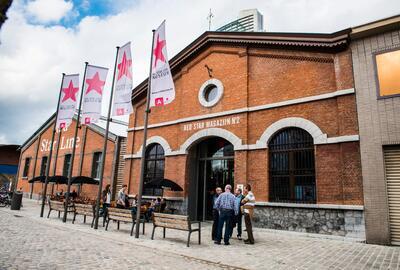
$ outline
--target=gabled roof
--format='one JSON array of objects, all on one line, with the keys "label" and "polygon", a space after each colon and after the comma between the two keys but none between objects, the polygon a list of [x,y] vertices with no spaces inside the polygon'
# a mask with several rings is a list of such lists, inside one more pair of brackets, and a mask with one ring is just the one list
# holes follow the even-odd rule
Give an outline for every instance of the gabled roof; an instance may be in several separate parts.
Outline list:
[{"label": "gabled roof", "polygon": [[[116,119],[112,119],[110,123],[109,130],[109,139],[115,141],[119,137],[126,137],[127,133],[128,123]],[[54,113],[21,145],[20,149],[23,149],[31,145],[35,138],[39,134],[44,130],[48,128],[53,124],[54,124],[55,118],[56,113]],[[88,128],[104,136],[105,132],[106,124],[106,118],[102,116],[98,123],[88,124]],[[75,122],[77,119],[77,114],[75,114],[73,118]]]},{"label": "gabled roof", "polygon": [[[204,33],[186,47],[169,61],[172,73],[176,73],[181,66],[204,49],[213,44],[228,44],[234,46],[273,47],[271,48],[290,49],[314,50],[331,52],[343,50],[348,46],[352,39],[361,38],[380,33],[400,28],[400,15],[396,15],[391,17],[386,18],[358,26],[331,33],[305,33],[271,32],[215,32],[209,31]],[[146,79],[132,90],[132,102],[139,97],[143,98],[147,90],[147,85],[148,79]]]},{"label": "gabled roof", "polygon": [[[244,46],[281,48],[294,49],[326,51],[331,52],[344,50],[348,45],[349,35],[351,28],[329,34],[319,33],[294,33],[272,32],[217,32],[209,31],[205,32],[181,51],[169,61],[172,73],[176,73],[179,69],[179,67],[201,52],[204,49],[208,47],[212,44],[223,44],[233,46]],[[134,100],[146,92],[148,79],[146,79],[132,90],[132,100]]]}]

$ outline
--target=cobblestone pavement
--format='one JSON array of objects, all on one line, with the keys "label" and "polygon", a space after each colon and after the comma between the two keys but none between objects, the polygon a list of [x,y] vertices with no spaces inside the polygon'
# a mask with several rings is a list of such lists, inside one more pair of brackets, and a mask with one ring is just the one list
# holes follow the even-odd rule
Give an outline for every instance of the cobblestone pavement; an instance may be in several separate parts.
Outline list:
[{"label": "cobblestone pavement", "polygon": [[206,223],[202,230],[202,245],[195,243],[198,235],[194,234],[190,249],[185,246],[186,232],[167,230],[166,240],[162,240],[162,229],[156,231],[155,240],[150,240],[152,225],[146,223],[146,233],[138,239],[129,236],[130,226],[123,224],[118,232],[115,224],[110,223],[109,232],[102,227],[97,230],[92,229],[88,223],[84,224],[82,219],[78,219],[73,225],[70,218],[65,224],[59,220],[56,213],[52,213],[49,219],[39,217],[40,207],[36,202],[24,199],[24,206],[21,211],[12,211],[7,208],[0,208],[0,269],[162,269],[299,269],[399,269],[400,259],[400,248],[396,247],[379,246],[340,240],[341,238],[325,239],[293,233],[279,232],[262,229],[255,229],[256,244],[252,246],[245,245],[240,241],[232,239],[230,246],[216,246],[209,239],[210,225]]}]

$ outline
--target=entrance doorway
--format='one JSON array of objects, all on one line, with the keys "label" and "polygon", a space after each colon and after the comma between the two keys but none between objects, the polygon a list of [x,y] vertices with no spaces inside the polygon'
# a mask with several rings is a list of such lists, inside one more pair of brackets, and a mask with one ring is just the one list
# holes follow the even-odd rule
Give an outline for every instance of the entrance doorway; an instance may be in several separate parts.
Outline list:
[{"label": "entrance doorway", "polygon": [[195,147],[196,158],[192,161],[195,161],[197,169],[197,177],[195,185],[196,187],[191,194],[193,206],[190,208],[196,213],[192,213],[192,217],[197,220],[212,220],[212,200],[216,187],[221,187],[223,190],[226,184],[234,185],[234,154],[233,145],[224,139],[216,137],[212,137],[201,142]]}]

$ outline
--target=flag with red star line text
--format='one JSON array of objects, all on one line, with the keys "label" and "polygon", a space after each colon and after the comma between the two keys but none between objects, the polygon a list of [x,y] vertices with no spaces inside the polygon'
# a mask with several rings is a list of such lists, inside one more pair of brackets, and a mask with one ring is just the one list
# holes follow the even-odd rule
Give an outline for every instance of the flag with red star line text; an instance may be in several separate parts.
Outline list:
[{"label": "flag with red star line text", "polygon": [[68,127],[72,121],[76,107],[77,102],[78,98],[77,98],[79,90],[79,74],[73,74],[69,75],[64,75],[62,84],[61,93],[59,104],[58,115],[57,113],[56,127],[59,129],[63,129]]},{"label": "flag with red star line text", "polygon": [[83,93],[82,109],[81,112],[82,113],[81,122],[83,124],[89,124],[97,122],[101,115],[101,109],[102,99],[104,88],[106,81],[108,70],[107,68],[90,65],[88,65],[86,71],[86,75]]},{"label": "flag with red star line text", "polygon": [[166,43],[165,26],[165,20],[154,33],[152,58],[151,75],[150,103],[150,107],[155,106],[162,106],[171,103],[175,98],[175,89],[173,80],[168,60]]},{"label": "flag with red star line text", "polygon": [[118,116],[130,114],[133,110],[132,108],[131,97],[133,81],[132,80],[132,66],[131,47],[130,41],[118,50],[117,62],[116,79],[114,90],[113,109],[112,116]]}]

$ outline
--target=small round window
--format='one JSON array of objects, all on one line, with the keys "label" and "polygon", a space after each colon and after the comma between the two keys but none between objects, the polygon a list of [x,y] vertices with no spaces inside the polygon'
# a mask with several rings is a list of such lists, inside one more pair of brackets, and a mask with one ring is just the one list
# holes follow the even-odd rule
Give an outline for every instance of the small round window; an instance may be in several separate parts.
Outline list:
[{"label": "small round window", "polygon": [[199,93],[199,102],[205,107],[210,107],[215,105],[221,99],[223,92],[223,87],[222,82],[216,79],[211,79],[207,81],[201,86]]},{"label": "small round window", "polygon": [[207,102],[210,102],[216,99],[218,94],[218,90],[217,86],[211,84],[205,89],[204,93],[204,97]]}]

